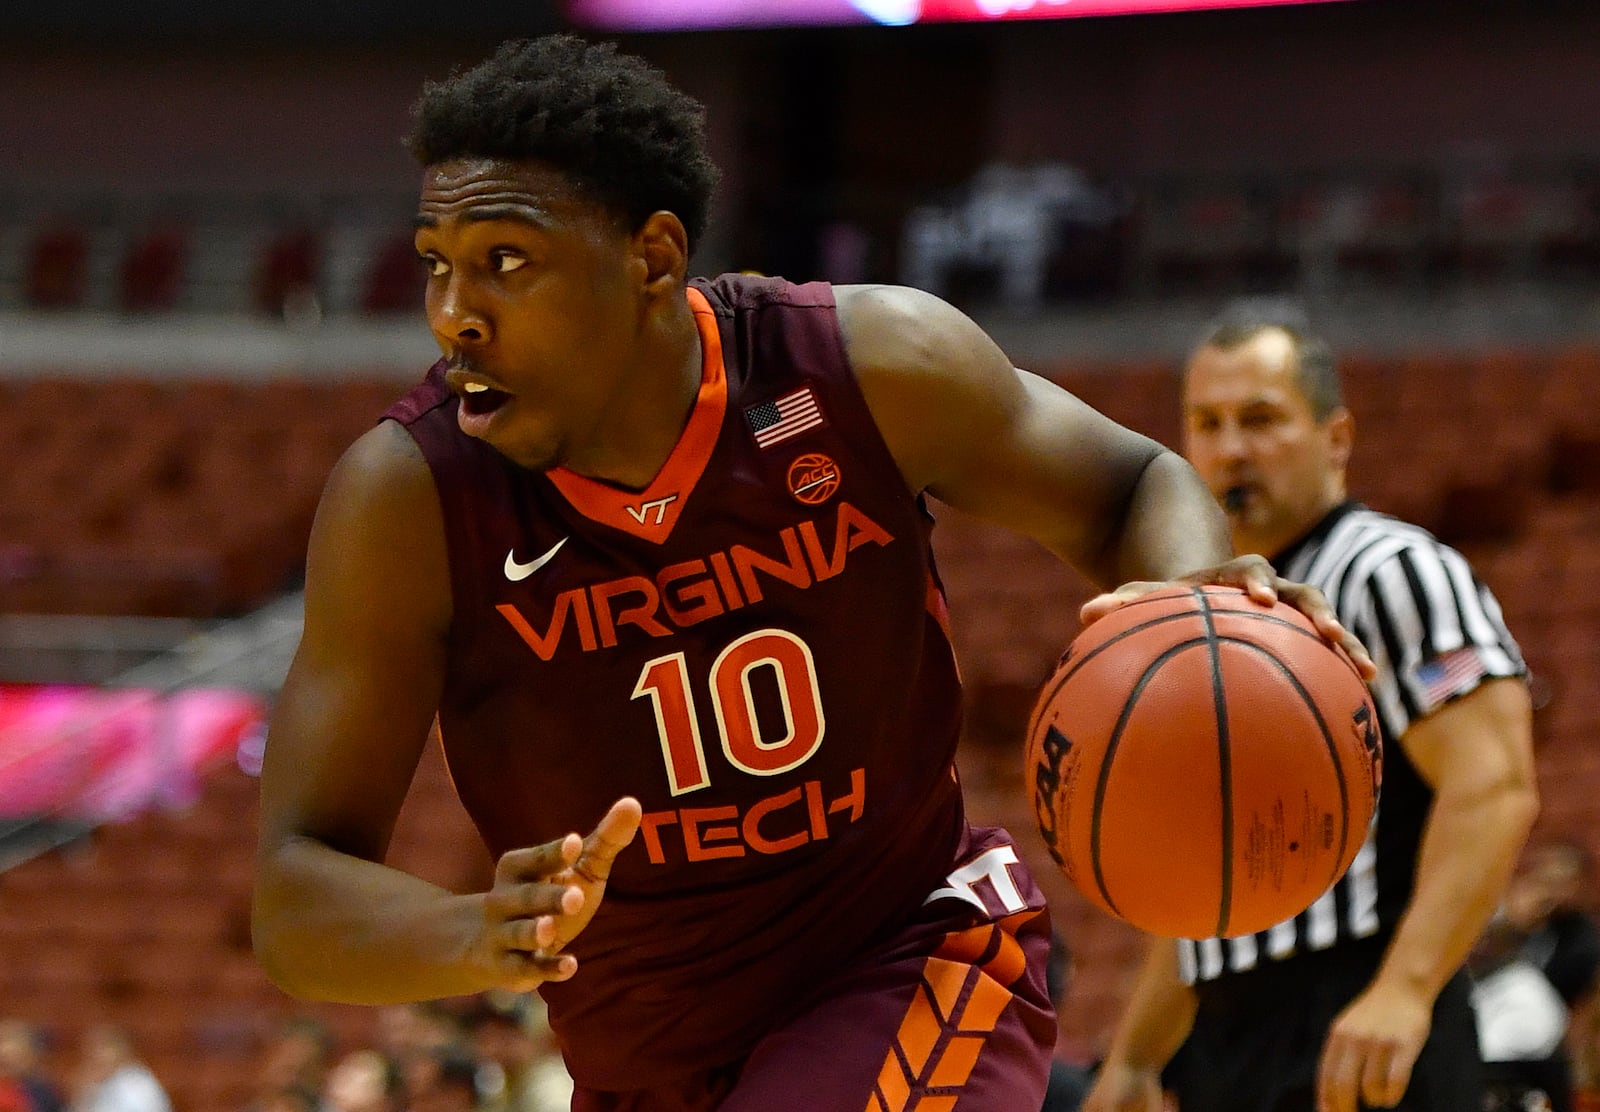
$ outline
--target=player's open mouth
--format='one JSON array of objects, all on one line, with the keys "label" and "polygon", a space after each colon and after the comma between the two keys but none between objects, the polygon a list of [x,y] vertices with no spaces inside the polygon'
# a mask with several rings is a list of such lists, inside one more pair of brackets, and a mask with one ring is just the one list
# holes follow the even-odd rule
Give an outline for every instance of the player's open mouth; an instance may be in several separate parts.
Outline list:
[{"label": "player's open mouth", "polygon": [[461,406],[468,413],[475,416],[482,416],[494,413],[512,397],[509,393],[478,383],[470,382],[464,385],[461,396]]}]

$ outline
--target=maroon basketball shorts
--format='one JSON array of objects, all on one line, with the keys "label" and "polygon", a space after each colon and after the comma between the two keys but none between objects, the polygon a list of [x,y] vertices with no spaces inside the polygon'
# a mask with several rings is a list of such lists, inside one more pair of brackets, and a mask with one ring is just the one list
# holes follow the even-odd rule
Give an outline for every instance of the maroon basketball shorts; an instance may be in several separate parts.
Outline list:
[{"label": "maroon basketball shorts", "polygon": [[963,858],[899,934],[857,966],[837,974],[823,998],[808,1011],[765,1037],[745,1059],[666,1088],[620,1093],[577,1090],[572,1112],[928,1112],[1031,1112],[1042,1105],[1057,1028],[1045,981],[1051,929],[1043,898],[1004,830],[974,827]]}]

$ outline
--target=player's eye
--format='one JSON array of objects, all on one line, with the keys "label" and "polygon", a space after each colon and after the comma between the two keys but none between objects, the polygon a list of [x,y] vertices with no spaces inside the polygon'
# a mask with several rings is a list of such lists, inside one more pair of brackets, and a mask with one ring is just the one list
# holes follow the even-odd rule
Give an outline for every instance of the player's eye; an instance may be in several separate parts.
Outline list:
[{"label": "player's eye", "polygon": [[491,253],[492,269],[497,273],[509,273],[517,270],[526,265],[527,259],[520,254],[510,251],[498,250]]},{"label": "player's eye", "polygon": [[431,276],[443,276],[448,270],[448,266],[443,259],[435,254],[419,254],[419,261],[427,273]]}]

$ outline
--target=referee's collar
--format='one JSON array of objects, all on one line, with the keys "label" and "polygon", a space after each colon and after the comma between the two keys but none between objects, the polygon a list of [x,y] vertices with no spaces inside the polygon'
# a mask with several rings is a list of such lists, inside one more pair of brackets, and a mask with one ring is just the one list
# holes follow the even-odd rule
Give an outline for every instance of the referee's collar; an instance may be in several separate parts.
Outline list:
[{"label": "referee's collar", "polygon": [[1347,499],[1332,508],[1306,533],[1271,558],[1270,562],[1281,576],[1283,570],[1306,549],[1322,542],[1340,521],[1350,513],[1363,507],[1359,500]]}]

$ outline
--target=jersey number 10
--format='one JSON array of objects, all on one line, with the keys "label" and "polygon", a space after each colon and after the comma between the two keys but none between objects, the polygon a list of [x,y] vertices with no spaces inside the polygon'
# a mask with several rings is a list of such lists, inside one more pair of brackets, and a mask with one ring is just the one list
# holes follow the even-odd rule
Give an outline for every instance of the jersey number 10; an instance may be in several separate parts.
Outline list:
[{"label": "jersey number 10", "polygon": [[[805,642],[789,631],[771,628],[750,632],[724,647],[711,666],[708,684],[724,754],[732,765],[754,776],[773,776],[800,766],[815,753],[823,738],[825,722],[813,656]],[[710,783],[685,653],[679,652],[646,662],[630,698],[650,697],[672,795],[677,796],[705,787]],[[751,683],[752,672],[763,667],[772,669],[780,698],[787,733],[777,739],[762,738]]]}]

